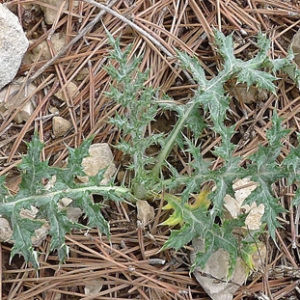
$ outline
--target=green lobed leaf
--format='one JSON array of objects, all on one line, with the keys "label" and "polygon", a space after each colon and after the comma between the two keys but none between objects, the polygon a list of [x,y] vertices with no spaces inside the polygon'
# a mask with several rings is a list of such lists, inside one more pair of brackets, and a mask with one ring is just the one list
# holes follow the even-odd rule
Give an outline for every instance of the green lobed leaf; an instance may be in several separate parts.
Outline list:
[{"label": "green lobed leaf", "polygon": [[34,134],[33,138],[31,143],[27,143],[28,149],[27,155],[23,157],[22,162],[17,166],[21,172],[22,179],[20,185],[20,190],[19,194],[23,196],[27,195],[28,196],[34,194],[38,190],[43,189],[43,184],[42,180],[51,178],[52,174],[50,170],[47,168],[48,162],[46,161],[41,161],[40,156],[41,156],[41,152],[43,148],[43,143],[39,139],[38,135]]},{"label": "green lobed leaf", "polygon": [[[184,136],[187,147],[186,151],[187,151],[192,155],[193,159],[193,160],[190,164],[190,166],[194,169],[193,173],[205,175],[203,174],[210,174],[209,167],[211,163],[204,160],[202,156],[200,150],[201,152],[200,147],[196,146],[192,141],[185,136]],[[183,203],[187,202],[191,194],[195,193],[199,193],[201,187],[206,181],[207,180],[203,177],[191,176],[186,180],[184,189],[181,193],[181,195]]]},{"label": "green lobed leaf", "polygon": [[187,124],[187,126],[191,131],[193,133],[195,137],[199,137],[206,126],[204,119],[202,115],[199,110],[200,109],[194,108],[196,109],[193,109],[189,117],[189,121]]},{"label": "green lobed leaf", "polygon": [[161,248],[162,251],[169,248],[175,248],[173,249],[178,250],[180,249],[190,242],[195,236],[195,228],[192,228],[190,224],[185,224],[179,229],[181,230],[172,230],[170,236],[167,241],[164,245],[162,249]]},{"label": "green lobed leaf", "polygon": [[0,176],[0,200],[1,198],[2,202],[6,202],[8,195],[9,197],[9,192],[5,185],[5,183],[6,177],[4,176]]},{"label": "green lobed leaf", "polygon": [[71,187],[76,186],[75,182],[75,178],[78,176],[84,176],[86,175],[83,170],[82,162],[83,158],[88,157],[89,155],[88,150],[92,142],[92,138],[91,138],[84,140],[81,145],[81,146],[75,149],[68,147],[68,153],[69,153],[67,166],[64,168],[55,170],[56,172],[57,182],[60,181],[66,184],[66,186]]},{"label": "green lobed leaf", "polygon": [[234,196],[234,192],[232,186],[234,181],[240,177],[238,176],[243,174],[242,169],[238,165],[241,159],[232,157],[224,166],[215,172],[211,172],[211,177],[213,181],[214,179],[215,185],[215,190],[210,194],[209,198],[212,202],[214,204],[211,210],[211,215],[215,217],[220,216],[218,217],[223,217],[223,209],[224,199],[227,194]]},{"label": "green lobed leaf", "polygon": [[223,125],[224,126],[213,127],[217,133],[219,133],[222,138],[222,142],[220,146],[216,146],[213,152],[215,155],[220,157],[224,159],[224,160],[228,160],[232,158],[234,149],[235,149],[235,145],[230,141],[234,133],[234,127],[236,126],[227,127]]},{"label": "green lobed leaf", "polygon": [[211,163],[207,161],[204,160],[202,155],[201,152],[200,146],[196,146],[191,140],[186,137],[185,138],[185,142],[187,146],[186,152],[187,151],[192,155],[193,159],[193,160],[190,164],[192,168],[193,168],[195,173],[200,174],[202,174],[206,172],[209,172],[209,168],[211,165]]},{"label": "green lobed leaf", "polygon": [[[296,69],[296,65],[294,61],[293,62],[294,56],[294,54],[289,50],[287,57],[283,58],[273,59],[275,60],[270,60],[271,66],[271,68],[274,74],[277,74],[275,73],[282,70],[286,70],[286,68],[292,67],[295,69]],[[294,74],[293,75],[294,77]]]},{"label": "green lobed leaf", "polygon": [[284,129],[281,124],[282,120],[278,115],[276,111],[277,110],[274,110],[272,118],[272,125],[271,129],[267,131],[267,137],[269,144],[272,149],[278,149],[282,147],[282,139],[287,136],[290,131],[289,129]]},{"label": "green lobed leaf", "polygon": [[[10,222],[13,230],[13,234],[12,238],[15,242],[11,254],[11,259],[15,254],[20,254],[24,256],[26,263],[31,263],[36,269],[38,266],[38,254],[34,249],[31,238],[36,235],[35,230],[40,228],[46,222],[50,225],[49,234],[51,237],[50,251],[57,251],[60,263],[64,261],[68,254],[68,248],[65,243],[65,235],[73,229],[88,229],[89,227],[80,224],[69,219],[66,209],[59,208],[58,204],[63,198],[67,198],[71,201],[68,207],[74,207],[81,208],[89,219],[89,226],[98,227],[99,231],[109,236],[109,227],[108,223],[101,214],[101,205],[93,203],[92,194],[98,194],[113,200],[119,199],[121,201],[130,194],[127,188],[111,186],[110,185],[102,186],[98,183],[102,180],[105,170],[100,171],[96,176],[91,177],[87,183],[79,183],[77,179],[78,175],[86,175],[81,164],[84,157],[88,156],[88,150],[91,143],[91,139],[85,140],[79,148],[75,149],[68,148],[69,152],[68,164],[66,168],[57,168],[48,166],[48,163],[40,160],[41,153],[43,145],[35,134],[32,142],[28,144],[28,155],[23,157],[23,160],[20,166],[22,173],[22,181],[19,192],[15,195],[8,195],[0,205],[0,214]],[[22,209],[26,209],[31,210],[33,207],[37,211],[35,216],[30,217],[24,217],[21,213]],[[49,181],[46,187],[43,183],[46,177]],[[4,177],[0,177],[3,183],[4,191]],[[35,184],[31,184],[29,177]]]},{"label": "green lobed leaf", "polygon": [[110,231],[108,222],[105,220],[101,213],[100,208],[101,210],[101,205],[99,204],[93,204],[90,195],[86,192],[83,196],[82,201],[83,201],[83,205],[85,208],[85,213],[88,218],[88,223],[90,227],[98,227],[101,233],[103,233],[107,236],[110,237]]},{"label": "green lobed leaf", "polygon": [[232,70],[236,62],[236,59],[234,53],[234,48],[233,43],[232,34],[228,36],[225,37],[223,33],[217,30],[214,31],[215,37],[215,44],[217,48],[217,52],[220,53],[224,60],[224,68],[228,71]]},{"label": "green lobed leaf", "polygon": [[273,240],[275,240],[275,230],[281,226],[277,220],[278,213],[279,214],[286,211],[282,206],[279,201],[279,200],[274,197],[271,189],[271,185],[269,180],[265,182],[261,177],[255,180],[258,184],[258,187],[248,196],[244,202],[246,204],[251,204],[255,202],[258,205],[263,203],[265,212],[261,222],[265,222],[268,226],[269,233]]},{"label": "green lobed leaf", "polygon": [[[298,170],[300,169],[300,148],[299,146],[295,148],[291,148],[289,153],[284,159],[281,164],[282,167],[286,169],[286,173],[285,177],[287,178],[288,182],[289,185],[293,183],[295,181],[300,181],[300,178]],[[300,140],[300,135],[298,132],[297,134],[298,144]]]},{"label": "green lobed leaf", "polygon": [[209,215],[207,210],[202,208],[197,209],[192,211],[187,204],[184,204],[174,197],[167,197],[166,195],[165,199],[174,211],[170,219],[175,220],[181,221],[184,223],[179,230],[172,230],[171,234],[167,242],[163,246],[162,250],[169,248],[174,248],[178,250],[191,241],[195,237],[197,237],[202,234],[204,235],[211,228],[207,225],[211,224]]},{"label": "green lobed leaf", "polygon": [[282,145],[282,138],[288,134],[289,130],[284,129],[281,124],[281,120],[275,110],[272,119],[272,128],[267,131],[268,145],[264,147],[260,146],[257,152],[250,156],[251,161],[251,165],[248,166],[248,174],[252,176],[252,180],[258,183],[258,186],[244,202],[250,204],[254,202],[258,205],[263,204],[265,208],[265,213],[262,220],[268,225],[268,229],[272,238],[275,239],[275,230],[279,227],[279,223],[276,218],[277,218],[278,214],[284,212],[285,210],[276,198],[274,198],[271,188],[273,183],[277,180],[284,177],[287,173],[276,161],[277,158],[281,151]]},{"label": "green lobed leaf", "polygon": [[[221,227],[216,224],[212,221],[212,216],[207,209],[200,208],[193,210],[186,204],[184,204],[173,197],[166,197],[165,199],[174,210],[170,220],[182,220],[183,223],[180,229],[172,230],[169,239],[164,245],[162,249],[173,248],[178,250],[187,244],[195,238],[201,237],[205,242],[205,251],[197,253],[195,262],[191,270],[198,266],[204,267],[211,254],[220,248],[222,248],[228,252],[230,257],[230,264],[229,277],[231,276],[234,269],[239,252],[238,242],[236,237],[232,234],[235,228],[239,228],[244,225],[245,216],[236,219],[225,221]],[[168,224],[168,220],[164,223]]]},{"label": "green lobed leaf", "polygon": [[243,68],[239,73],[237,77],[237,83],[246,83],[248,87],[249,86],[255,85],[256,86],[263,89],[270,91],[275,94],[275,86],[273,82],[274,81],[278,79],[274,76],[270,74],[263,71],[258,70],[249,68]]},{"label": "green lobed leaf", "polygon": [[229,106],[229,97],[225,96],[225,92],[222,83],[215,83],[217,84],[212,84],[210,89],[205,92],[196,93],[194,97],[190,100],[198,104],[202,104],[205,111],[209,113],[212,120],[215,126],[217,127],[217,124],[222,124],[225,119],[226,115],[226,111],[228,110]]},{"label": "green lobed leaf", "polygon": [[[275,110],[272,119],[272,126],[270,130],[268,130],[266,134],[268,139],[269,145],[264,147],[260,145],[258,151],[249,157],[251,161],[251,166],[248,166],[252,173],[257,173],[259,178],[259,175],[265,176],[269,177],[270,181],[273,181],[285,175],[285,172],[280,172],[276,160],[281,151],[282,147],[282,138],[288,134],[289,130],[285,129],[281,126],[281,121]],[[277,169],[278,173],[274,171]]]},{"label": "green lobed leaf", "polygon": [[35,236],[35,230],[39,228],[43,225],[43,222],[38,220],[33,220],[26,218],[22,218],[19,214],[21,210],[17,207],[11,217],[11,222],[13,231],[12,240],[15,241],[11,251],[10,258],[10,262],[14,256],[18,254],[24,257],[26,263],[31,262],[34,268],[37,268],[39,264],[38,259],[38,253],[34,249],[31,238],[33,236]]},{"label": "green lobed leaf", "polygon": [[87,229],[86,227],[80,224],[72,222],[67,216],[66,210],[58,210],[57,199],[54,198],[49,202],[48,219],[51,225],[50,228],[49,233],[52,237],[50,245],[50,251],[57,250],[58,257],[61,264],[65,260],[69,253],[69,249],[65,242],[65,238],[66,234],[70,232],[73,229]]},{"label": "green lobed leaf", "polygon": [[[207,261],[213,253],[221,248],[228,252],[229,256],[229,268],[228,281],[233,273],[240,251],[239,246],[239,242],[236,236],[231,233],[236,229],[244,226],[245,216],[240,216],[239,218],[225,221],[220,228],[215,224],[211,227],[214,229],[207,233],[203,239],[205,243],[204,251],[196,253],[196,257],[195,261],[191,267],[191,272],[198,266],[204,268]],[[256,243],[253,240],[252,243]]]},{"label": "green lobed leaf", "polygon": [[[111,53],[110,58],[118,62],[118,67],[114,67],[110,66],[108,70],[110,74],[118,82],[118,88],[111,87],[110,92],[106,94],[123,107],[126,113],[121,115],[117,114],[109,120],[113,124],[121,128],[122,136],[116,147],[123,152],[132,156],[132,164],[129,168],[134,171],[135,175],[131,185],[134,191],[142,190],[142,186],[149,181],[147,177],[150,172],[146,169],[155,162],[152,157],[147,155],[147,149],[153,145],[164,146],[164,134],[157,134],[153,133],[147,137],[148,126],[151,122],[155,122],[155,117],[158,111],[158,102],[155,97],[157,90],[151,87],[147,87],[146,83],[148,72],[140,72],[137,67],[141,59],[134,58],[131,60],[130,67],[122,63],[124,59],[129,61],[128,51],[126,55],[119,48],[119,44],[114,44],[114,49]],[[122,74],[126,74],[126,82],[124,79]],[[144,196],[139,193],[139,197]],[[127,139],[129,134],[130,140]]]},{"label": "green lobed leaf", "polygon": [[270,40],[265,36],[267,35],[263,34],[260,32],[257,36],[257,41],[256,45],[259,49],[258,53],[250,60],[244,63],[244,68],[248,67],[246,66],[253,68],[260,68],[265,66],[265,64],[269,62],[268,51],[269,53],[270,45]]},{"label": "green lobed leaf", "polygon": [[192,74],[194,79],[198,82],[200,91],[201,90],[205,90],[206,88],[207,82],[208,82],[206,78],[205,73],[197,57],[191,57],[186,53],[184,53],[177,51],[177,54],[184,68],[188,69]]},{"label": "green lobed leaf", "polygon": [[295,196],[294,196],[292,204],[295,206],[298,206],[300,203],[300,190],[299,187],[296,191]]}]

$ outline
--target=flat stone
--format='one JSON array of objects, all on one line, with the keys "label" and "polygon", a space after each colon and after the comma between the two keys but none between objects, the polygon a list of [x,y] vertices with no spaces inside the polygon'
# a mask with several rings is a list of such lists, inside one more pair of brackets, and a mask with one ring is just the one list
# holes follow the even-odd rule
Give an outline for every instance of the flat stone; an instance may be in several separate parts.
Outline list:
[{"label": "flat stone", "polygon": [[89,149],[89,156],[84,158],[82,162],[83,169],[87,176],[78,176],[78,179],[82,182],[88,182],[88,177],[97,175],[100,170],[107,168],[102,181],[101,180],[101,184],[107,184],[115,173],[116,169],[115,165],[113,161],[113,155],[111,149],[107,143],[97,143],[91,145]]},{"label": "flat stone", "polygon": [[[65,89],[67,91],[65,91],[69,96],[71,99],[76,96],[77,96],[79,92],[76,84],[72,82],[70,82],[66,84]],[[63,91],[63,89],[60,89],[55,95],[56,97],[64,102],[67,100]]]},{"label": "flat stone", "polygon": [[0,242],[10,242],[10,240],[12,236],[13,232],[8,221],[6,219],[2,218],[0,218]]},{"label": "flat stone", "polygon": [[[234,294],[243,284],[246,280],[248,276],[248,267],[244,263],[241,258],[238,258],[236,265],[231,278],[228,278],[230,263],[229,253],[224,250],[220,248],[215,252],[211,255],[206,264],[204,269],[199,268],[201,267],[196,267],[193,273],[195,277],[200,284],[209,296],[214,300],[232,300]],[[195,251],[191,252],[191,263],[195,262],[197,252],[204,252],[204,243],[201,238],[197,238],[192,241]]]},{"label": "flat stone", "polygon": [[63,136],[72,128],[72,126],[71,122],[59,116],[55,116],[54,118],[53,116],[52,123],[53,133],[56,139],[57,138]]},{"label": "flat stone", "polygon": [[[0,111],[3,113],[9,110],[13,111],[13,109],[18,109],[18,114],[15,116],[14,121],[19,124],[28,120],[31,116],[35,108],[36,98],[35,92],[37,87],[31,83],[21,90],[20,90],[25,79],[25,77],[19,77],[9,84],[4,87],[0,92]],[[30,99],[26,99],[31,95]]]}]

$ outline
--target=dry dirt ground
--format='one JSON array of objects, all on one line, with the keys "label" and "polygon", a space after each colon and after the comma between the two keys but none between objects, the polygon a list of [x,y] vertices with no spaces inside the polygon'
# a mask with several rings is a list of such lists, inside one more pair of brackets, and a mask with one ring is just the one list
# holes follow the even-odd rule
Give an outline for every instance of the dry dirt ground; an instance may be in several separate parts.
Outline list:
[{"label": "dry dirt ground", "polygon": [[[294,0],[188,0],[115,0],[98,2],[105,6],[100,9],[89,1],[64,1],[69,6],[63,6],[63,1],[46,2],[42,1],[13,0],[5,1],[18,16],[31,44],[18,74],[35,85],[34,93],[20,98],[15,108],[2,112],[0,119],[0,175],[7,175],[7,185],[12,192],[18,189],[19,177],[15,167],[26,150],[25,141],[29,141],[36,129],[46,146],[43,155],[54,165],[62,166],[67,156],[66,146],[77,147],[87,137],[95,134],[95,142],[118,143],[119,132],[106,122],[116,112],[123,113],[121,109],[103,95],[112,82],[103,67],[110,48],[103,24],[115,37],[120,36],[122,47],[133,43],[131,55],[143,56],[140,66],[141,71],[149,70],[149,84],[180,102],[184,102],[191,97],[195,86],[186,81],[176,59],[175,48],[197,56],[202,63],[209,77],[215,75],[217,57],[213,47],[213,28],[219,29],[226,35],[233,32],[235,52],[242,60],[253,56],[252,40],[260,30],[271,39],[270,55],[275,58],[285,56],[292,38],[299,30],[300,4]],[[46,254],[50,243],[49,238],[39,247],[41,267],[38,274],[17,257],[8,265],[10,244],[2,244],[2,299],[181,299],[210,299],[190,274],[188,249],[158,252],[169,235],[169,228],[157,225],[166,219],[168,213],[161,210],[162,203],[156,203],[156,217],[144,228],[138,227],[135,208],[122,204],[108,203],[102,214],[110,220],[112,236],[111,243],[105,236],[100,239],[97,230],[92,230],[87,233],[74,232],[66,237],[70,250],[70,257],[60,268],[55,253]],[[275,106],[284,124],[290,130],[289,143],[293,145],[296,141],[295,132],[300,130],[298,121],[300,108],[299,90],[288,78],[278,80],[277,96],[269,94],[261,101],[255,92],[251,97],[237,93],[229,84],[228,91],[232,97],[231,105],[232,113],[229,121],[236,124],[236,155],[248,155],[256,151],[258,146],[266,141],[265,130],[270,128],[270,116]],[[253,275],[237,292],[234,299],[296,299],[300,297],[298,282],[300,276],[297,272],[299,263],[298,249],[292,249],[293,240],[298,246],[296,211],[291,210],[279,218],[284,228],[277,232],[278,248],[269,242],[264,271]],[[277,191],[284,207],[288,209],[293,191],[285,189],[285,182],[278,182]],[[17,123],[14,118],[20,111],[23,104],[34,100],[33,111],[25,121]],[[69,128],[61,134],[53,131],[53,112],[68,121]],[[202,153],[209,155],[215,140],[214,134],[208,131],[203,134]],[[164,131],[170,130],[175,117],[171,115],[164,115],[159,121]],[[113,150],[116,164],[121,167],[127,162],[120,152]],[[44,10],[52,7],[52,24],[47,24]],[[174,151],[174,158],[184,170],[185,160]],[[98,297],[94,297],[89,290],[100,287]],[[70,81],[75,84],[75,90],[68,89]],[[289,149],[284,149],[281,155],[285,156]],[[101,22],[96,18],[101,14]]]}]

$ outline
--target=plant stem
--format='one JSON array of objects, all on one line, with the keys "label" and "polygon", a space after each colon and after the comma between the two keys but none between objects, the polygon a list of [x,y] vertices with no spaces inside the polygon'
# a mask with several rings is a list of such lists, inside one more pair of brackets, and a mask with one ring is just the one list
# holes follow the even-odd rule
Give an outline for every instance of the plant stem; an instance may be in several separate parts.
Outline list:
[{"label": "plant stem", "polygon": [[163,164],[165,160],[168,156],[171,151],[177,137],[180,132],[181,132],[186,120],[194,108],[194,107],[197,104],[194,102],[190,104],[188,108],[177,122],[169,136],[168,136],[166,144],[160,153],[157,158],[157,161],[151,172],[151,174],[153,178],[157,178],[159,177],[159,173]]},{"label": "plant stem", "polygon": [[101,192],[108,192],[113,191],[119,194],[123,194],[130,193],[130,189],[122,187],[116,186],[88,186],[90,187],[70,188],[64,190],[60,190],[43,194],[33,195],[31,196],[18,199],[12,202],[3,203],[1,206],[1,209],[4,209],[4,207],[14,206],[23,202],[30,201],[34,201],[35,199],[39,200],[43,198],[45,198],[47,202],[49,198],[50,199],[51,199],[55,196],[61,194],[78,194],[78,193],[87,191],[91,193],[92,194],[97,194],[101,195]]}]

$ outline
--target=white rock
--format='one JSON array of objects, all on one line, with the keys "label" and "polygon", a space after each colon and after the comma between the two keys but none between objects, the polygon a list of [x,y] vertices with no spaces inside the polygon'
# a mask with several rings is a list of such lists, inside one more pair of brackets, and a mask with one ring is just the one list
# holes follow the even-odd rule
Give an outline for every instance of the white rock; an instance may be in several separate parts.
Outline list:
[{"label": "white rock", "polygon": [[52,123],[53,133],[56,138],[64,135],[71,129],[72,125],[69,121],[61,117],[57,116],[55,116],[54,118],[53,116]]},{"label": "white rock", "polygon": [[[14,80],[14,82],[10,84],[3,88],[0,92],[0,111],[3,113],[10,109],[18,109],[19,113],[15,116],[14,121],[19,124],[20,123],[25,122],[29,119],[33,112],[35,107],[36,93],[35,95],[36,87],[33,83],[30,84],[20,91],[20,89],[24,80],[24,77],[19,77],[18,79]],[[25,102],[26,98],[31,95],[33,96]]]},{"label": "white rock", "polygon": [[[66,89],[66,93],[68,94],[70,98],[75,97],[79,93],[77,85],[72,82],[68,82],[70,83],[67,83],[65,89]],[[59,89],[59,90],[55,95],[57,98],[65,102],[66,100],[65,93],[64,95],[63,89]]]},{"label": "white rock", "polygon": [[17,18],[11,11],[1,4],[0,5],[0,39],[1,43],[0,52],[0,90],[6,85],[13,80],[20,66],[23,56],[26,51],[28,47],[29,43]]},{"label": "white rock", "polygon": [[33,102],[28,101],[21,109],[19,113],[18,113],[14,119],[15,122],[19,124],[23,122],[26,122],[30,117],[34,111],[34,107],[32,103]]},{"label": "white rock", "polygon": [[250,205],[244,205],[243,208],[245,208],[245,213],[248,213],[248,216],[246,217],[245,224],[248,230],[259,230],[261,227],[262,222],[261,221],[263,217],[265,210],[265,208],[263,204],[260,204],[257,206],[256,202],[255,202]]},{"label": "white rock", "polygon": [[28,209],[21,208],[20,212],[20,216],[23,218],[27,218],[32,220],[35,219],[37,214],[39,210],[34,206],[31,205],[31,207],[32,208]]},{"label": "white rock", "polygon": [[103,180],[102,179],[101,184],[107,184],[116,171],[115,165],[113,161],[113,155],[111,149],[107,143],[98,143],[90,146],[89,151],[89,156],[83,159],[82,164],[84,171],[88,176],[83,176],[78,176],[78,179],[82,182],[87,182],[89,176],[95,176],[101,169],[107,168],[106,172],[105,172]]},{"label": "white rock", "polygon": [[[51,60],[52,56],[50,52],[49,47],[46,41],[45,40],[41,41],[37,40],[31,40],[30,42],[30,46],[36,45],[35,46],[34,48],[33,48],[24,55],[23,62],[26,64],[31,64],[35,62],[38,56],[40,61]],[[54,33],[51,37],[51,41],[55,54],[59,52],[66,44],[66,34],[64,33]]]},{"label": "white rock", "polygon": [[136,204],[137,210],[137,216],[140,221],[143,228],[147,225],[150,220],[154,219],[155,216],[154,207],[153,207],[145,200],[137,200]]},{"label": "white rock", "polygon": [[74,201],[70,198],[65,197],[61,199],[60,199],[58,203],[58,209],[61,211],[66,210],[68,219],[73,222],[78,222],[79,217],[83,214],[83,212],[80,208],[76,207],[74,207],[68,206]]},{"label": "white rock", "polygon": [[[236,265],[231,278],[228,278],[229,272],[230,262],[229,253],[224,250],[220,248],[215,252],[211,255],[206,264],[204,269],[197,267],[193,273],[195,277],[209,296],[214,300],[233,300],[233,295],[245,281],[248,276],[248,269],[244,262],[238,257]],[[196,257],[196,253],[204,250],[204,242],[199,238],[193,240],[193,246],[195,251],[191,252],[191,262],[193,263]]]},{"label": "white rock", "polygon": [[[204,268],[196,267],[193,273],[197,280],[206,292],[213,300],[232,300],[235,292],[244,284],[247,279],[249,274],[253,271],[262,271],[262,269],[265,264],[266,252],[266,248],[264,244],[258,242],[255,246],[252,253],[247,253],[250,257],[252,271],[240,257],[237,258],[236,265],[230,278],[228,278],[230,266],[230,256],[228,252],[221,248],[214,252],[207,261]],[[198,252],[204,252],[204,241],[200,238],[195,238],[192,242],[194,250],[190,255],[191,263],[194,263]]]},{"label": "white rock", "polygon": [[76,81],[81,81],[85,79],[85,78],[89,76],[89,69],[85,67],[86,68],[82,68],[78,73],[75,78]]},{"label": "white rock", "polygon": [[[41,8],[44,13],[44,18],[46,23],[52,25],[55,20],[57,16],[59,9],[63,2],[63,0],[42,0],[39,2],[43,2],[48,5],[46,6],[40,5]],[[66,0],[64,5],[63,10],[67,10],[68,8],[68,0],[67,2]],[[73,5],[74,7],[78,6],[78,1],[74,1]],[[53,8],[49,7],[52,6]]]},{"label": "white rock", "polygon": [[0,218],[0,242],[5,241],[5,242],[9,241],[12,236],[13,232],[8,221],[6,219],[2,218]]},{"label": "white rock", "polygon": [[31,237],[31,239],[33,246],[37,247],[41,245],[42,243],[46,238],[48,234],[50,229],[50,225],[49,224],[46,220],[42,219],[40,219],[38,220],[44,222],[44,224],[39,228],[35,230],[35,235]]},{"label": "white rock", "polygon": [[250,205],[243,203],[246,198],[257,188],[257,183],[250,181],[250,178],[246,177],[248,178],[238,179],[233,185],[235,192],[235,198],[227,194],[224,198],[224,206],[226,209],[227,217],[232,218],[236,218],[242,213],[248,213],[248,216],[246,217],[245,224],[248,230],[258,230],[261,226],[261,221],[264,214],[264,204],[257,205],[255,201]]},{"label": "white rock", "polygon": [[87,281],[85,285],[84,290],[85,295],[91,295],[89,296],[96,295],[101,291],[101,290],[103,286],[103,281],[100,277],[100,279],[91,279]]}]

